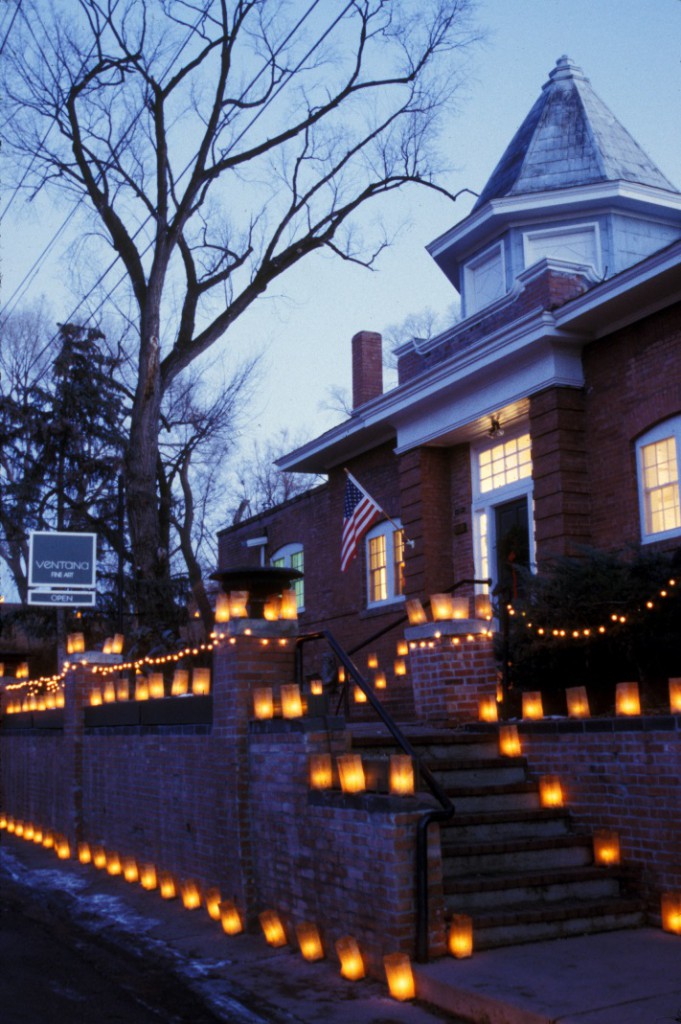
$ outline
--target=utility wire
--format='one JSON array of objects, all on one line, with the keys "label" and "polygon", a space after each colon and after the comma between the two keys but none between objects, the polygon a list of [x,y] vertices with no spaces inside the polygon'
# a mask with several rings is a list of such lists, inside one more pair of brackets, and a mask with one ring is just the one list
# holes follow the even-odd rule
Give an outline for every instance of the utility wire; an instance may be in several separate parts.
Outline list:
[{"label": "utility wire", "polygon": [[[353,5],[354,0],[350,0],[325,31],[299,61],[275,91],[254,115],[251,120],[231,143],[227,152],[230,152],[251,128],[302,66],[333,30]],[[73,321],[79,311],[119,261],[120,257],[116,256],[102,273],[66,319],[66,323]],[[321,0],[314,0],[273,54],[275,58],[289,42],[318,5]],[[117,280],[84,321],[84,326],[97,314],[121,284],[126,280],[127,274],[123,273]],[[270,65],[270,61],[264,63],[244,91],[244,95],[253,87],[267,70]],[[167,68],[168,73],[193,34],[199,22],[190,31],[184,43]],[[149,213],[131,237],[133,242],[152,219]],[[178,184],[192,166],[191,158],[177,179]],[[153,244],[151,240],[140,253],[141,257],[145,256]],[[125,135],[127,135],[143,112],[139,111]],[[46,345],[43,351],[47,350],[56,336],[56,332]],[[8,305],[14,300],[14,294],[10,299]]]}]

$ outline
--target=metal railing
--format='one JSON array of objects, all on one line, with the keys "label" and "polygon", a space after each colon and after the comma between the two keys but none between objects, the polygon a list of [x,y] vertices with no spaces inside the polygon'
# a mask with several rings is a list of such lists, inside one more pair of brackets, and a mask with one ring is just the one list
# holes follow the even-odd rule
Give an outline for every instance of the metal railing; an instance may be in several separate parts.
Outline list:
[{"label": "metal railing", "polygon": [[362,690],[370,704],[404,753],[411,757],[421,778],[441,807],[427,810],[418,821],[416,840],[416,870],[415,888],[417,915],[416,930],[416,960],[427,963],[429,954],[428,861],[427,843],[429,826],[433,823],[448,821],[456,811],[447,794],[428,767],[421,759],[410,742],[359,671],[348,653],[327,629],[299,637],[297,649],[299,677],[302,677],[302,645],[313,640],[325,640],[346,673],[346,691],[350,679]]}]

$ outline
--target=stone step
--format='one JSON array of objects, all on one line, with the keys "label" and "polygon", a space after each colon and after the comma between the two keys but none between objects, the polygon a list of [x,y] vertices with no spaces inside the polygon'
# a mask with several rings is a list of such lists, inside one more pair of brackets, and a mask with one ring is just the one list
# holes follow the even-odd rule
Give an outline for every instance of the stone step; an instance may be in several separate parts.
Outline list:
[{"label": "stone step", "polygon": [[[498,756],[498,742],[496,737],[478,736],[472,734],[432,731],[420,731],[415,733],[403,728],[404,734],[420,758],[424,759],[432,770],[432,762],[439,760],[455,760],[461,758],[468,760],[487,759]],[[352,736],[352,747],[360,752],[369,751],[376,753],[400,752],[400,747],[392,736],[386,732],[358,728],[350,725]]]},{"label": "stone step", "polygon": [[443,842],[459,842],[515,839],[516,838],[543,838],[568,834],[571,830],[571,820],[568,812],[562,808],[537,808],[471,813],[467,814],[457,813],[453,819],[441,826],[441,835]]},{"label": "stone step", "polygon": [[448,787],[448,794],[454,803],[458,815],[509,810],[537,809],[541,806],[536,783],[524,782],[510,783],[492,786],[468,786]]},{"label": "stone step", "polygon": [[512,910],[505,912],[476,913],[473,917],[474,949],[480,950],[515,944],[525,943],[619,929],[640,927],[645,921],[645,904],[643,900],[621,897],[619,898],[567,900],[543,905],[514,906]]},{"label": "stone step", "polygon": [[590,837],[578,835],[566,835],[539,839],[519,839],[500,842],[459,843],[450,841],[442,843],[443,876],[446,880],[465,876],[482,876],[500,872],[507,873],[584,866],[592,863],[592,841]]},{"label": "stone step", "polygon": [[445,902],[447,909],[453,913],[472,913],[533,903],[537,905],[577,899],[600,899],[617,897],[632,887],[635,873],[628,869],[607,870],[596,866],[580,867],[491,875],[486,878],[476,877],[448,878],[444,884]]},{"label": "stone step", "polygon": [[428,763],[428,767],[447,791],[464,786],[492,787],[527,781],[527,767],[525,757],[494,757],[462,760],[439,760]]}]

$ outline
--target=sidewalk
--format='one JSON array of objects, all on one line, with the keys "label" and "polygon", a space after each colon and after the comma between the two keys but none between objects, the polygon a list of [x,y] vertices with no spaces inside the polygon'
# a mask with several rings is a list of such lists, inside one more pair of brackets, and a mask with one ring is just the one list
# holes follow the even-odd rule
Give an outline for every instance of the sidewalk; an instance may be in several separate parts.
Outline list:
[{"label": "sidewalk", "polygon": [[388,995],[387,986],[371,978],[352,983],[341,978],[337,962],[329,960],[309,963],[292,947],[271,948],[261,935],[251,934],[231,937],[224,934],[219,923],[210,920],[205,911],[185,911],[178,900],[164,901],[156,891],[148,891],[73,860],[59,861],[54,854],[3,831],[0,841],[0,894],[4,877],[23,889],[26,899],[38,901],[47,914],[71,921],[76,928],[85,929],[95,941],[117,945],[166,965],[185,985],[198,995],[217,1018],[230,1024],[442,1024],[442,1020],[463,1024],[458,1017],[416,1002],[398,1002]]},{"label": "sidewalk", "polygon": [[463,1019],[481,1024],[681,1024],[681,938],[650,928],[603,933],[479,952],[464,961],[446,957],[427,965],[415,965],[418,1001],[402,1003],[389,997],[386,985],[371,978],[353,983],[342,979],[335,961],[306,962],[297,950],[270,948],[260,935],[227,936],[203,911],[187,912],[181,905],[72,860],[60,861],[51,853],[4,832],[0,844],[0,878],[9,877],[52,914],[65,917],[103,942],[117,944],[163,963],[200,997],[218,1018],[232,1024],[330,1024],[463,1024]]}]

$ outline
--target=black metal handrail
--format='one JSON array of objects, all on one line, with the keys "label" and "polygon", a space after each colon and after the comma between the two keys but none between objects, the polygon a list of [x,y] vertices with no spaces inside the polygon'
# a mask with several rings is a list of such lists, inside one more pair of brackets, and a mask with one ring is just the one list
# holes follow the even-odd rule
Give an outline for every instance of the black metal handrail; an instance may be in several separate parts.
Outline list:
[{"label": "black metal handrail", "polygon": [[416,848],[416,897],[417,917],[416,940],[416,959],[420,962],[428,962],[428,881],[427,830],[431,823],[448,821],[456,811],[453,803],[426,764],[424,764],[412,745],[359,671],[348,653],[327,629],[299,637],[297,651],[304,642],[324,639],[345,669],[346,673],[362,691],[399,746],[413,761],[420,776],[441,807],[429,810],[420,817],[417,827]]}]

